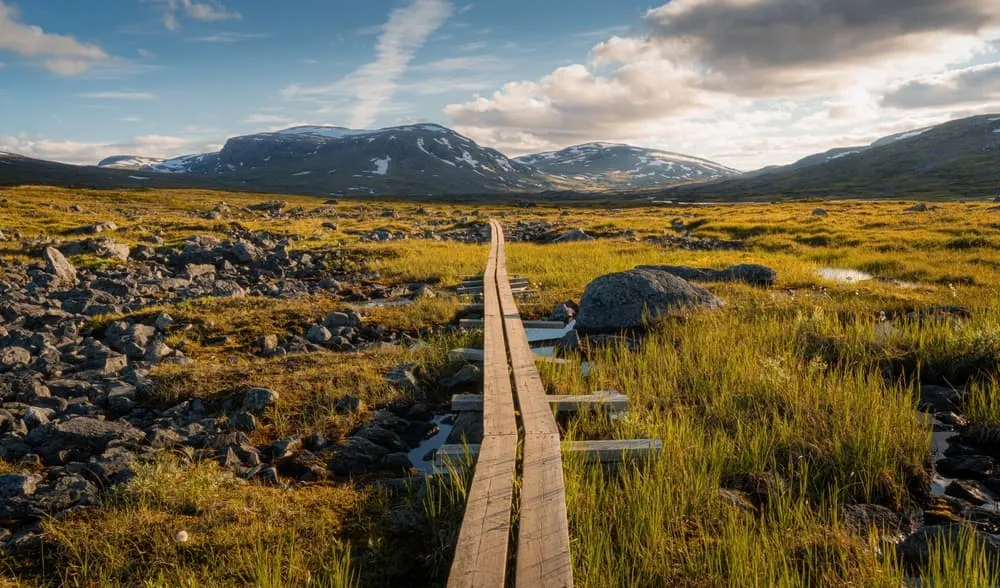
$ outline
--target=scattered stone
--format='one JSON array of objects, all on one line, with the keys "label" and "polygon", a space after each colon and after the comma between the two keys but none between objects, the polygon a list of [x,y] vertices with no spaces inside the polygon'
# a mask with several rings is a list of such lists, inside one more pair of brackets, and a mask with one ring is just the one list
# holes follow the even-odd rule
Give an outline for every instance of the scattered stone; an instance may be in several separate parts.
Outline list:
[{"label": "scattered stone", "polygon": [[482,380],[482,372],[478,366],[468,363],[451,376],[443,379],[439,382],[442,389],[447,392],[453,392],[459,390],[476,388]]},{"label": "scattered stone", "polygon": [[15,346],[5,348],[0,351],[0,368],[4,368],[9,369],[28,365],[32,360],[30,352],[24,348]]},{"label": "scattered stone", "polygon": [[947,457],[940,460],[935,464],[938,472],[947,477],[977,480],[984,480],[997,472],[997,463],[993,458],[983,455],[967,455],[958,457]]},{"label": "scattered stone", "polygon": [[237,431],[252,432],[256,429],[257,425],[256,419],[252,413],[243,411],[235,414],[228,421],[230,428]]},{"label": "scattered stone", "polygon": [[358,397],[350,395],[345,395],[338,399],[334,406],[335,412],[339,414],[353,414],[359,412],[362,406],[362,402]]},{"label": "scattered stone", "polygon": [[311,343],[320,344],[328,343],[333,337],[332,333],[324,326],[319,324],[314,324],[309,329],[306,335],[306,339]]},{"label": "scattered stone", "polygon": [[970,536],[984,551],[984,555],[991,560],[995,559],[1000,553],[1000,538],[987,534],[981,533],[959,524],[946,524],[944,525],[926,526],[916,531],[897,546],[897,552],[903,565],[910,570],[917,570],[926,564],[930,556],[931,550],[935,545],[951,545],[958,546],[964,535]]},{"label": "scattered stone", "polygon": [[52,412],[38,407],[33,406],[26,408],[22,419],[29,430],[30,430],[49,423],[49,413]]},{"label": "scattered stone", "polygon": [[279,397],[278,393],[269,389],[263,388],[253,388],[246,391],[244,395],[243,404],[244,410],[254,413],[259,413],[272,406],[278,401]]},{"label": "scattered stone", "polygon": [[982,505],[991,501],[986,490],[981,485],[974,481],[968,480],[953,480],[945,489],[946,494],[969,502],[975,505]]},{"label": "scattered stone", "polygon": [[822,208],[817,208],[812,211],[812,216],[816,216],[823,217],[828,216],[829,213],[824,209]]},{"label": "scattered stone", "polygon": [[46,247],[43,253],[43,257],[46,262],[46,272],[54,277],[55,281],[54,286],[73,287],[77,282],[77,272],[75,268],[63,255],[59,250],[52,247]]},{"label": "scattered stone", "polygon": [[695,308],[717,309],[724,303],[708,291],[667,272],[636,269],[630,271],[605,275],[596,279],[587,286],[581,299],[576,328],[586,332],[607,332],[641,328],[651,319],[667,315],[676,315]]},{"label": "scattered stone", "polygon": [[594,241],[595,239],[579,228],[575,228],[555,238],[550,242],[554,243],[577,242],[586,241]]}]

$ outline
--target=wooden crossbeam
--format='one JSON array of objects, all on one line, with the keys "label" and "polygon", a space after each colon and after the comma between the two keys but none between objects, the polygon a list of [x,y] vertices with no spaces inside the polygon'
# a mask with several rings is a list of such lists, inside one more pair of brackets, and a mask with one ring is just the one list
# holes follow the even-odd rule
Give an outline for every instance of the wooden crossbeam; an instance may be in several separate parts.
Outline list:
[{"label": "wooden crossbeam", "polygon": [[[546,398],[555,413],[570,414],[588,410],[604,410],[610,412],[625,412],[628,408],[628,397],[615,391],[602,391],[591,394],[581,395],[547,395]],[[454,394],[451,401],[451,411],[456,412],[481,412],[483,407],[483,396],[479,394]]]}]

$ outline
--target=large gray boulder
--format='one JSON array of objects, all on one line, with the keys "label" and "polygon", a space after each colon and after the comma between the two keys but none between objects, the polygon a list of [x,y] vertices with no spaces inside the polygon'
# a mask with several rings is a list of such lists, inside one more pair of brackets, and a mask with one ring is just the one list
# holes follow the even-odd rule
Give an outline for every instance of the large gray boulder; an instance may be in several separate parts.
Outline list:
[{"label": "large gray boulder", "polygon": [[54,285],[58,286],[73,287],[77,282],[77,272],[75,268],[65,257],[59,250],[52,247],[47,247],[42,254],[46,262],[46,272],[54,277]]},{"label": "large gray boulder", "polygon": [[605,275],[596,279],[587,286],[580,303],[580,308],[577,318],[576,328],[584,332],[599,333],[642,328],[646,321],[660,316],[680,314],[695,308],[720,308],[723,302],[708,291],[668,272],[645,269],[636,269],[629,271]]},{"label": "large gray boulder", "polygon": [[591,236],[579,228],[575,228],[555,238],[550,242],[554,243],[577,242],[584,241],[591,241],[596,240]]},{"label": "large gray boulder", "polygon": [[739,264],[720,270],[682,266],[656,265],[647,265],[639,266],[635,269],[659,271],[670,273],[686,280],[717,282],[740,282],[758,286],[773,286],[777,279],[777,273],[769,267],[757,264]]}]

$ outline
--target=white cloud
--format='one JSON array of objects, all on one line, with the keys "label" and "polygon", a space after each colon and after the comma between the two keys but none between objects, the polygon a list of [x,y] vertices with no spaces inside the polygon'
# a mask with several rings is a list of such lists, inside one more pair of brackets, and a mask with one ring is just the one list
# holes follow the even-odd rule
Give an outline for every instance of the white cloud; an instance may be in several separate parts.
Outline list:
[{"label": "white cloud", "polygon": [[19,22],[19,15],[16,9],[0,0],[0,50],[10,51],[26,58],[39,59],[48,70],[59,75],[79,75],[96,63],[112,60],[110,56],[101,48],[96,45],[82,42],[70,36],[46,32],[40,27]]},{"label": "white cloud", "polygon": [[214,22],[232,20],[242,20],[242,15],[238,12],[228,9],[218,0],[206,0],[200,2],[196,0],[145,0],[158,5],[162,13],[163,25],[168,31],[175,32],[181,28],[181,18],[185,17],[202,22]]},{"label": "white cloud", "polygon": [[394,10],[386,23],[382,25],[376,45],[376,60],[362,66],[341,80],[326,85],[309,87],[294,85],[286,87],[281,94],[288,100],[314,101],[318,104],[329,98],[352,99],[353,103],[350,115],[349,125],[356,128],[363,128],[372,125],[380,115],[385,115],[386,106],[398,88],[398,80],[406,71],[411,61],[433,32],[440,28],[453,12],[453,5],[446,0],[414,0],[408,5]]},{"label": "white cloud", "polygon": [[157,98],[155,94],[147,92],[129,91],[102,91],[77,94],[82,98],[104,100],[123,100],[138,101],[153,100]]},{"label": "white cloud", "polygon": [[225,44],[230,44],[246,40],[250,40],[266,38],[272,36],[267,33],[243,33],[224,31],[209,35],[194,37],[190,40],[195,42]]},{"label": "white cloud", "polygon": [[217,150],[219,146],[207,143],[197,138],[153,134],[137,136],[128,141],[107,143],[70,141],[23,134],[10,136],[0,135],[0,151],[16,153],[35,158],[84,165],[92,165],[105,158],[115,155],[136,155],[148,157],[170,157],[191,153]]},{"label": "white cloud", "polygon": [[286,124],[292,122],[292,119],[284,116],[258,112],[248,116],[242,121],[244,124],[261,125],[275,125]]},{"label": "white cloud", "polygon": [[[646,32],[612,36],[594,46],[585,60],[558,68],[538,79],[510,81],[494,92],[444,107],[444,112],[462,133],[515,154],[596,140],[627,142],[706,156],[743,169],[790,161],[834,146],[869,142],[880,135],[940,121],[1000,98],[1000,71],[987,66],[955,72],[973,59],[981,63],[992,54],[1000,61],[1000,4],[994,0],[674,0],[648,12],[643,21]],[[930,105],[935,108],[903,113],[887,109],[886,105],[914,109]]]},{"label": "white cloud", "polygon": [[465,56],[444,58],[418,65],[413,67],[413,70],[439,72],[448,72],[474,70],[472,71],[499,70],[509,68],[511,64],[508,62],[495,56],[487,55],[469,55]]}]

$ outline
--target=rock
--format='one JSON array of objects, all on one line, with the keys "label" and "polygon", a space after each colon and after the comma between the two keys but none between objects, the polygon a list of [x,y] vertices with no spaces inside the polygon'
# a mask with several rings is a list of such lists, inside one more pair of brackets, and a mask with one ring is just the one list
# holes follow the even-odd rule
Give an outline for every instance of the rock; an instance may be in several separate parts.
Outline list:
[{"label": "rock", "polygon": [[271,444],[271,455],[274,460],[278,460],[290,457],[296,454],[302,450],[302,441],[300,437],[296,436],[290,436],[278,440]]},{"label": "rock", "polygon": [[256,418],[249,412],[244,411],[234,414],[228,421],[229,427],[238,431],[251,432],[255,430],[257,426]]},{"label": "rock", "polygon": [[30,352],[26,349],[14,346],[5,348],[0,351],[0,368],[10,369],[25,366],[31,363],[32,359]]},{"label": "rock", "polygon": [[965,393],[961,391],[946,387],[930,385],[922,385],[920,391],[919,409],[928,410],[935,412],[940,411],[960,411]]},{"label": "rock", "polygon": [[818,216],[823,217],[828,216],[828,213],[825,209],[821,208],[817,208],[812,211],[812,216]]},{"label": "rock", "polygon": [[418,403],[412,406],[407,412],[405,416],[406,420],[424,422],[433,420],[434,414],[426,404]]},{"label": "rock", "polygon": [[565,323],[567,323],[576,316],[576,309],[572,306],[566,303],[562,303],[556,305],[548,318],[551,321],[559,321]]},{"label": "rock", "polygon": [[906,208],[903,212],[926,212],[931,209],[924,203],[920,203],[913,206]]},{"label": "rock", "polygon": [[936,463],[936,470],[943,475],[950,478],[958,478],[978,480],[984,480],[997,472],[997,463],[993,458],[983,455],[968,455],[956,457],[947,457],[940,460]]},{"label": "rock", "polygon": [[983,549],[986,558],[993,560],[1000,555],[1000,538],[990,535],[978,532],[960,524],[947,524],[923,527],[908,537],[897,546],[897,553],[904,567],[913,570],[923,567],[928,561],[933,546],[943,544],[958,547],[963,536],[968,535]]},{"label": "rock", "polygon": [[329,342],[333,337],[332,333],[324,326],[319,324],[314,324],[309,329],[306,335],[306,338],[309,342],[317,344],[323,344]]},{"label": "rock", "polygon": [[347,312],[332,312],[327,315],[324,321],[324,325],[330,329],[334,329],[340,327],[356,327],[360,325],[360,317],[352,311]]},{"label": "rock", "polygon": [[437,294],[432,288],[425,284],[418,287],[414,294],[414,299],[418,300],[436,298]]},{"label": "rock", "polygon": [[742,492],[721,488],[718,492],[719,497],[722,502],[743,511],[747,513],[755,514],[757,509]]},{"label": "rock", "polygon": [[912,522],[904,520],[902,516],[883,506],[874,504],[854,504],[844,506],[841,513],[841,522],[845,528],[862,537],[868,537],[872,529],[876,530],[882,539],[894,543],[899,543],[909,534],[916,529]]},{"label": "rock", "polygon": [[480,368],[475,365],[469,364],[464,366],[454,374],[452,376],[442,379],[439,383],[442,389],[447,392],[451,392],[455,390],[476,388],[482,380],[482,374]]},{"label": "rock", "polygon": [[586,241],[593,241],[594,238],[585,233],[581,228],[575,228],[555,238],[550,242],[554,243],[575,242]]},{"label": "rock", "polygon": [[91,460],[88,464],[89,469],[97,475],[103,481],[111,485],[119,484],[127,482],[135,476],[134,466],[136,462],[136,455],[122,447],[111,447],[101,455]]},{"label": "rock", "polygon": [[483,423],[482,416],[476,413],[467,412],[463,412],[456,417],[453,426],[446,440],[446,444],[457,444],[468,443],[473,444],[481,442],[483,437]]},{"label": "rock", "polygon": [[407,452],[409,448],[399,435],[393,431],[378,424],[370,424],[359,430],[354,436],[363,438],[387,449],[393,452]]},{"label": "rock", "polygon": [[107,393],[107,402],[108,408],[115,412],[124,413],[131,411],[135,407],[136,401],[136,387],[129,384],[123,383],[119,383],[112,386]]},{"label": "rock", "polygon": [[376,467],[383,457],[388,454],[389,450],[362,437],[351,437],[344,443],[335,447],[330,464],[330,469],[333,474],[339,476],[345,476],[364,473]]},{"label": "rock", "polygon": [[164,312],[159,314],[155,320],[154,325],[157,330],[161,331],[165,331],[175,323],[174,319],[167,313]]},{"label": "rock", "polygon": [[117,230],[117,225],[113,222],[109,221],[105,221],[86,226],[79,229],[78,232],[84,234],[98,234]]},{"label": "rock", "polygon": [[334,406],[335,412],[339,414],[352,414],[360,411],[362,406],[362,402],[358,397],[350,395],[345,395],[338,399]]},{"label": "rock", "polygon": [[50,411],[37,407],[32,406],[27,408],[24,413],[22,419],[29,430],[49,423],[49,415]]},{"label": "rock", "polygon": [[130,248],[126,245],[110,239],[102,239],[93,244],[93,252],[96,256],[104,258],[117,259],[123,262],[128,261],[130,254]]},{"label": "rock", "polygon": [[72,458],[76,461],[86,461],[90,456],[103,453],[111,441],[128,442],[139,442],[146,437],[141,431],[122,421],[105,421],[90,417],[75,417],[64,422],[47,424],[32,430],[27,437],[27,441],[48,464],[58,461],[60,452],[67,451],[67,457]]},{"label": "rock", "polygon": [[405,472],[410,470],[413,466],[408,454],[405,452],[393,452],[395,453],[390,453],[383,457],[380,465],[382,469],[400,472]]},{"label": "rock", "polygon": [[23,496],[28,496],[34,493],[37,487],[38,483],[42,480],[42,476],[35,474],[19,473],[0,474],[0,498],[7,499]]},{"label": "rock", "polygon": [[947,495],[967,501],[975,505],[982,505],[991,501],[987,491],[975,481],[968,480],[954,480],[944,489]]},{"label": "rock", "polygon": [[269,352],[273,351],[277,348],[279,343],[277,335],[273,334],[269,334],[261,337],[259,344],[261,351],[265,352]]},{"label": "rock", "polygon": [[54,277],[56,286],[71,287],[77,283],[77,272],[75,268],[63,255],[60,251],[52,247],[46,247],[43,253],[43,257],[46,262],[46,272]]},{"label": "rock", "polygon": [[269,389],[263,388],[253,388],[245,391],[243,402],[243,409],[252,413],[259,413],[272,406],[278,401],[279,397],[278,393]]},{"label": "rock", "polygon": [[576,351],[580,349],[582,342],[581,336],[577,330],[573,329],[565,334],[560,340],[558,346],[560,350],[570,352]]},{"label": "rock", "polygon": [[601,332],[616,331],[643,327],[648,319],[654,319],[660,316],[678,314],[694,308],[712,309],[721,307],[723,303],[708,291],[667,272],[638,269],[619,273],[609,274],[598,278],[588,285],[581,300],[576,328],[585,332]]},{"label": "rock", "polygon": [[423,391],[416,374],[418,367],[416,364],[400,364],[392,368],[386,375],[386,380],[412,395],[419,397],[423,396]]},{"label": "rock", "polygon": [[244,264],[251,264],[257,262],[262,259],[264,255],[261,249],[248,241],[244,240],[240,240],[231,248],[230,253],[237,262]]}]

